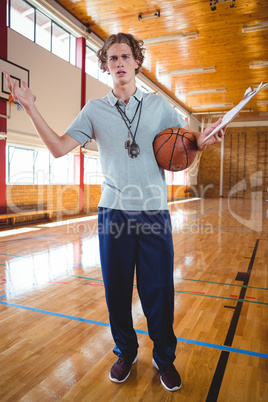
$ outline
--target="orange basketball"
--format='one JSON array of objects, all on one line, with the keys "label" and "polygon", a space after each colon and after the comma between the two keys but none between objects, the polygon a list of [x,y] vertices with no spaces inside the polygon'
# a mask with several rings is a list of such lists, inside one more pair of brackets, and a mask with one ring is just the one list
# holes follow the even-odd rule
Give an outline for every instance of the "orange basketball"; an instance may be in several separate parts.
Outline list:
[{"label": "orange basketball", "polygon": [[170,171],[180,171],[185,169],[189,167],[193,162],[196,156],[197,152],[197,147],[196,140],[193,134],[182,128],[176,127],[172,127],[164,130],[157,135],[154,140],[153,145],[154,152],[158,165],[164,169]]}]

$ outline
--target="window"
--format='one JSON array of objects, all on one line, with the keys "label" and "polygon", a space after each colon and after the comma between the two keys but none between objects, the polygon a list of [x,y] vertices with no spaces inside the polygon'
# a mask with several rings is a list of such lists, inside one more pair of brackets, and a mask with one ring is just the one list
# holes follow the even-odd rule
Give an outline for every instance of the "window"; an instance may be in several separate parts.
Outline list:
[{"label": "window", "polygon": [[99,69],[98,58],[96,52],[89,47],[87,45],[86,50],[86,73],[97,79],[112,88],[112,79],[110,75],[106,72],[102,72],[100,68]]},{"label": "window", "polygon": [[98,59],[96,53],[91,49],[87,46],[86,49],[86,73],[92,76],[97,79],[98,79],[98,69],[99,71],[98,63]]},{"label": "window", "polygon": [[70,35],[70,63],[74,65],[76,65],[76,38],[72,35]]},{"label": "window", "polygon": [[69,61],[70,53],[70,34],[58,25],[57,24],[53,22],[52,25],[52,51],[53,53],[67,61]]},{"label": "window", "polygon": [[99,158],[95,157],[90,157],[85,155],[84,160],[84,183],[87,184],[101,184],[103,180],[103,175],[102,175],[100,163]]},{"label": "window", "polygon": [[43,13],[28,3],[24,0],[10,0],[9,7],[9,12],[6,13],[10,15],[9,24],[10,27],[34,42],[74,65],[76,64],[76,37],[69,32]]},{"label": "window", "polygon": [[51,19],[47,17],[42,13],[37,10],[36,11],[36,43],[48,50],[52,49],[51,48]]},{"label": "window", "polygon": [[60,158],[56,159],[46,150],[35,150],[11,146],[7,146],[7,184],[74,184],[74,154],[68,154]]},{"label": "window", "polygon": [[36,152],[36,156],[35,163],[33,168],[34,170],[34,176],[35,184],[48,184],[50,183],[49,170],[49,152],[45,150],[39,150]]},{"label": "window", "polygon": [[10,27],[31,40],[34,41],[34,8],[29,5],[29,4],[22,0],[10,0]]},{"label": "window", "polygon": [[8,147],[8,156],[7,160],[8,164],[7,170],[8,178],[8,183],[13,184],[33,184],[34,182],[33,176],[34,154],[35,150],[24,149],[22,148]]},{"label": "window", "polygon": [[70,154],[68,154],[60,158],[55,159],[50,153],[49,155],[50,159],[49,182],[51,184],[72,184],[74,181],[74,155]]},{"label": "window", "polygon": [[166,181],[167,185],[186,185],[188,181],[188,174],[187,170],[183,170],[185,171],[179,171],[175,172],[165,171],[165,173]]}]

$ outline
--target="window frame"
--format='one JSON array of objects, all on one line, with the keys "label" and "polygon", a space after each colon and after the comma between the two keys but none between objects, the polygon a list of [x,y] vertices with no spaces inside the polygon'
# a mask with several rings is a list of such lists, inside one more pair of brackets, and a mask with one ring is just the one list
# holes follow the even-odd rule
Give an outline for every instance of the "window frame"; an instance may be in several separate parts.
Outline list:
[{"label": "window frame", "polygon": [[[33,42],[47,50],[71,64],[76,66],[76,59],[75,61],[75,65],[72,61],[72,60],[71,56],[72,52],[71,45],[72,47],[72,42],[71,38],[74,37],[75,39],[75,54],[76,52],[76,40],[78,36],[79,35],[76,36],[65,28],[63,25],[61,25],[56,21],[44,12],[30,3],[26,0],[17,0],[23,3],[26,3],[29,7],[33,9],[34,13],[34,16],[33,21],[34,25],[33,40],[29,38],[28,39],[33,41]],[[51,24],[50,27],[50,48],[49,50],[36,42],[36,11],[37,11],[42,14],[47,18],[49,19]],[[53,51],[52,40],[53,42],[53,24],[54,24],[64,30],[69,36],[68,60],[62,57],[58,54],[54,52]],[[12,0],[8,0],[7,5],[7,14],[8,18],[7,19],[8,27],[13,30],[20,33],[21,35],[25,36],[13,27],[11,27],[12,21],[11,12]]]}]

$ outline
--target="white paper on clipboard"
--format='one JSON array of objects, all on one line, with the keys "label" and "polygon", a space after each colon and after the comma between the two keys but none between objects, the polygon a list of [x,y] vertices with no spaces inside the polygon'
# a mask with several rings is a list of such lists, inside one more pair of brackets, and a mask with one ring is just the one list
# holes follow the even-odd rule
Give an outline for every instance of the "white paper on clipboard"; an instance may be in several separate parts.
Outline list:
[{"label": "white paper on clipboard", "polygon": [[225,114],[222,119],[222,123],[218,126],[203,140],[202,144],[204,143],[221,129],[231,122],[234,118],[249,101],[262,89],[267,86],[267,83],[263,84],[262,82],[255,91],[252,91],[252,88],[250,87],[246,90],[243,98],[241,102],[232,109]]}]

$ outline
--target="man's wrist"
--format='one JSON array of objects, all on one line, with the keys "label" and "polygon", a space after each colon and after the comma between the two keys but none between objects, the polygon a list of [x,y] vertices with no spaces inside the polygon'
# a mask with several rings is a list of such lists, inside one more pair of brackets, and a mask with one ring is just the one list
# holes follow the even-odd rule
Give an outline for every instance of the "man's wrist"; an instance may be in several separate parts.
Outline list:
[{"label": "man's wrist", "polygon": [[37,110],[35,104],[33,103],[28,107],[26,108],[25,106],[25,111],[30,118],[34,116],[35,113],[36,115]]}]

